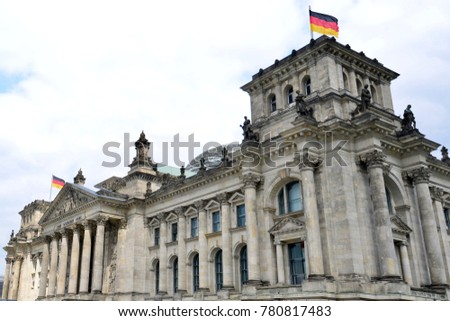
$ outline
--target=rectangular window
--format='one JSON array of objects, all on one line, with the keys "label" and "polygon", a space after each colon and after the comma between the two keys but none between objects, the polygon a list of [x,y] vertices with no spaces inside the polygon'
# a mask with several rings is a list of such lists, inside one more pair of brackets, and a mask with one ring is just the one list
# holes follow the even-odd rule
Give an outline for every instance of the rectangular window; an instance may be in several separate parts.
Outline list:
[{"label": "rectangular window", "polygon": [[300,185],[298,182],[294,182],[286,185],[287,192],[288,196],[288,212],[292,212],[299,211],[302,209],[302,203],[301,196]]},{"label": "rectangular window", "polygon": [[171,226],[171,231],[172,239],[171,237],[172,242],[177,240],[177,223],[173,223]]},{"label": "rectangular window", "polygon": [[303,242],[299,243],[288,244],[289,263],[291,280],[291,285],[297,285],[302,283],[305,278],[305,265],[304,246]]},{"label": "rectangular window", "polygon": [[220,211],[217,211],[212,213],[212,228],[213,232],[217,232],[221,230],[221,224]]},{"label": "rectangular window", "polygon": [[246,204],[241,204],[241,205],[236,206],[237,228],[238,227],[242,227],[246,225],[245,205]]},{"label": "rectangular window", "polygon": [[159,228],[155,228],[154,231],[154,245],[156,246],[160,244],[160,230]]},{"label": "rectangular window", "polygon": [[448,230],[450,230],[450,217],[449,210],[448,208],[444,208],[444,212],[445,220],[447,227]]},{"label": "rectangular window", "polygon": [[191,237],[197,237],[198,235],[198,219],[199,218],[195,217],[191,219]]}]

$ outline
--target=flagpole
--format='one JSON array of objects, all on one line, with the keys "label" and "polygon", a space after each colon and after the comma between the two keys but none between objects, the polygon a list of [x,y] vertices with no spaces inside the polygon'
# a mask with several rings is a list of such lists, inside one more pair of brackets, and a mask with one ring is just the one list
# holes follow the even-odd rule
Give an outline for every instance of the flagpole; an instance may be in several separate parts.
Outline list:
[{"label": "flagpole", "polygon": [[[313,33],[311,26],[311,22],[310,24],[310,30],[311,40],[315,39],[314,38]],[[309,5],[309,14],[311,20],[310,12],[311,10],[311,5]]]},{"label": "flagpole", "polygon": [[51,202],[52,190],[53,174],[52,177],[50,188],[50,191],[49,202]]}]

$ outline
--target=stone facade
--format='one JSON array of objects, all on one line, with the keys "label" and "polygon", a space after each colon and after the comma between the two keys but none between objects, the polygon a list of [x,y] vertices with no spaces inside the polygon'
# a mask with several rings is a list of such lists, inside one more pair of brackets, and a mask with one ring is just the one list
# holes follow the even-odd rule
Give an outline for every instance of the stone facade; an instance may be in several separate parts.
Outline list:
[{"label": "stone facade", "polygon": [[[52,202],[35,201],[23,209],[21,227],[5,248],[8,254],[2,299],[35,300],[276,300],[283,299],[448,300],[450,296],[450,239],[447,219],[450,206],[450,166],[429,154],[440,146],[416,130],[406,135],[398,135],[402,120],[394,114],[390,84],[398,75],[377,61],[338,43],[333,38],[321,37],[258,73],[242,88],[251,96],[252,129],[259,141],[247,141],[228,155],[221,166],[204,170],[189,178],[160,173],[148,155],[149,143],[143,132],[136,144],[136,156],[126,177],[112,177],[96,185],[97,192],[84,187],[84,178],[80,170],[73,183],[67,183]],[[373,99],[368,108],[361,109],[360,93],[366,84]],[[307,118],[300,111],[307,110]]]}]

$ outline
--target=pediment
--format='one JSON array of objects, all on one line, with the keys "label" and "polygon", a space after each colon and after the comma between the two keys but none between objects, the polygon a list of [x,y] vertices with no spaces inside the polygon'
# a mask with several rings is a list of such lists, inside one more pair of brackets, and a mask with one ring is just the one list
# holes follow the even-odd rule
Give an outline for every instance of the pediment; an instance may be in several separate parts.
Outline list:
[{"label": "pediment", "polygon": [[392,229],[393,231],[394,232],[406,235],[410,234],[412,231],[412,230],[398,215],[394,215],[390,217]]},{"label": "pediment", "polygon": [[305,231],[305,224],[301,221],[295,218],[288,217],[283,219],[273,226],[269,231],[272,235],[288,234],[289,233],[296,232]]},{"label": "pediment", "polygon": [[97,197],[94,192],[90,193],[88,191],[86,188],[81,189],[76,187],[72,184],[66,183],[63,188],[58,194],[48,209],[45,213],[40,221],[40,224],[44,224],[64,217],[74,212],[81,207],[97,199]]},{"label": "pediment", "polygon": [[174,213],[172,212],[168,214],[166,218],[166,220],[167,222],[176,221],[178,220],[178,216]]}]

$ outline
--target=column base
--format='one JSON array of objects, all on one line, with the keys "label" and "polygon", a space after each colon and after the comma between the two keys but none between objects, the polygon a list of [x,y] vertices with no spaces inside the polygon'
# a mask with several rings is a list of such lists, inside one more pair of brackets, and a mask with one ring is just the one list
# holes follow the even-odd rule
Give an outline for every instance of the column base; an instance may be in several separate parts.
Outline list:
[{"label": "column base", "polygon": [[401,282],[403,281],[401,277],[398,275],[388,275],[384,276],[381,276],[377,278],[377,279],[381,281],[396,282]]},{"label": "column base", "polygon": [[440,290],[444,290],[449,288],[449,285],[447,284],[429,284],[431,285],[427,286],[428,288],[433,289]]}]

